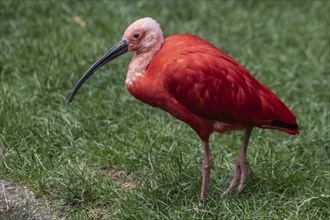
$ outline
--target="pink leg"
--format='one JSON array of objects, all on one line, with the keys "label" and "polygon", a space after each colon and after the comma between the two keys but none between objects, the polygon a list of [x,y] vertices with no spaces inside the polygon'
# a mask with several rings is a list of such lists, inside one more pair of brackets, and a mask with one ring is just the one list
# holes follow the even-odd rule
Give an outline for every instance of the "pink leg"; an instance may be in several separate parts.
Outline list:
[{"label": "pink leg", "polygon": [[203,170],[202,185],[200,199],[200,201],[202,204],[205,200],[207,195],[209,178],[210,177],[210,173],[212,161],[212,157],[208,141],[203,141],[204,147],[204,157],[202,167],[203,165]]},{"label": "pink leg", "polygon": [[251,175],[251,170],[248,163],[246,156],[249,139],[252,131],[252,127],[248,127],[247,129],[246,127],[245,133],[239,155],[237,159],[236,167],[234,176],[229,186],[225,192],[224,191],[223,196],[227,196],[232,190],[236,184],[238,180],[239,179],[240,179],[240,183],[238,187],[238,192],[240,192],[243,190],[246,177],[246,173]]}]

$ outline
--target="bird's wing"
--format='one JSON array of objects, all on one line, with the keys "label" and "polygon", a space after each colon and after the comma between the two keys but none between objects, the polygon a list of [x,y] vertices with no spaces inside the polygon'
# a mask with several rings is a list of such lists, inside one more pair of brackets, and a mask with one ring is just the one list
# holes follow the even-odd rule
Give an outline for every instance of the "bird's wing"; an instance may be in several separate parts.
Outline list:
[{"label": "bird's wing", "polygon": [[295,118],[291,112],[282,102],[277,96],[259,82],[241,65],[231,57],[209,44],[205,44],[197,47],[189,47],[180,50],[180,52],[173,50],[175,59],[167,65],[164,71],[164,85],[166,89],[176,100],[187,108],[193,113],[203,118],[237,124],[258,126],[269,125],[275,120],[282,121],[289,123],[295,123]]}]

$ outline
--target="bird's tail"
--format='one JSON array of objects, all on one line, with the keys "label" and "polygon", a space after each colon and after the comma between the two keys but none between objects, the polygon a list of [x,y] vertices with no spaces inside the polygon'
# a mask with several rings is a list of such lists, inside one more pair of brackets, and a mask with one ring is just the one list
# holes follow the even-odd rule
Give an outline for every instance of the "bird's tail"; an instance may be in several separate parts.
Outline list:
[{"label": "bird's tail", "polygon": [[266,88],[268,96],[268,106],[272,106],[272,108],[264,108],[267,109],[267,113],[270,120],[267,120],[264,127],[267,128],[279,130],[287,133],[293,135],[295,135],[299,133],[299,128],[297,122],[296,116],[294,114],[276,95],[268,89]]},{"label": "bird's tail", "polygon": [[287,123],[282,121],[277,120],[273,120],[270,125],[270,128],[275,129],[291,134],[291,135],[295,135],[299,133],[299,129],[298,124],[294,123],[296,124]]}]

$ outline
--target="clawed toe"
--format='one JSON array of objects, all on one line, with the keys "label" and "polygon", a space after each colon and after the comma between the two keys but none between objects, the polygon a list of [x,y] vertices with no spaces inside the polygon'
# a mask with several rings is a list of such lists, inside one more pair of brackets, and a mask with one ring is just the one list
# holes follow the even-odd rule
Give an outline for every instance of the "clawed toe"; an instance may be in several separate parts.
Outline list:
[{"label": "clawed toe", "polygon": [[244,190],[245,184],[246,176],[251,174],[252,172],[250,168],[246,159],[244,160],[238,160],[238,162],[236,166],[235,174],[229,186],[223,194],[223,196],[227,196],[233,189],[236,184],[238,184],[237,183],[239,179],[238,193],[242,192],[243,188]]}]

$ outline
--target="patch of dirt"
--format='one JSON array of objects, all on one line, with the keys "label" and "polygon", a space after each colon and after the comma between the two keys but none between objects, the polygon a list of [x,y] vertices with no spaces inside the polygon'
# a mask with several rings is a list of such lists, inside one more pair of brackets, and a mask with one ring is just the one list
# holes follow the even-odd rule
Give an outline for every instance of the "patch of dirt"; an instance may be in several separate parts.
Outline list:
[{"label": "patch of dirt", "polygon": [[105,175],[109,176],[116,182],[120,183],[121,187],[124,189],[135,189],[138,185],[143,186],[143,184],[144,184],[142,180],[137,180],[137,178],[133,175],[131,173],[119,168],[120,167],[114,167],[108,168],[110,167],[105,167],[101,169],[101,173]]},{"label": "patch of dirt", "polygon": [[[31,190],[24,186],[15,182],[7,180],[0,180],[0,220],[42,220],[65,219],[59,217],[58,213],[53,212],[50,208],[49,204],[45,199],[41,198],[37,198]],[[120,185],[120,190],[133,190],[139,186],[143,186],[144,182],[131,173],[124,170],[118,167],[105,167],[100,170],[102,174],[110,177],[116,182]],[[98,220],[110,217],[109,213],[102,209],[96,210]]]},{"label": "patch of dirt", "polygon": [[41,199],[36,199],[33,192],[27,188],[21,185],[11,181],[7,180],[0,180],[0,219],[10,220],[14,220],[18,219],[23,220],[46,220],[53,219],[50,210],[47,206],[47,202]]}]

